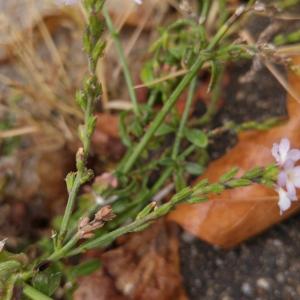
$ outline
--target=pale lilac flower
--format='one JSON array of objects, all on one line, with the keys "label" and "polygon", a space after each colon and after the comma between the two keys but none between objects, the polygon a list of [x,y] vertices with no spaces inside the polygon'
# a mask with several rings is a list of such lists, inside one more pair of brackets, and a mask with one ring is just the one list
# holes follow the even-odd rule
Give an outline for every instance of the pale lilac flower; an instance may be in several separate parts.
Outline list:
[{"label": "pale lilac flower", "polygon": [[290,198],[294,198],[295,201],[297,199],[296,192],[296,188],[300,188],[300,166],[294,166],[294,164],[292,161],[288,161],[282,171],[279,173],[278,178],[278,185],[281,187],[285,187],[288,193]]},{"label": "pale lilac flower", "polygon": [[300,159],[300,150],[296,149],[290,149],[290,142],[287,138],[283,138],[279,144],[273,144],[272,153],[280,169],[280,171],[277,180],[277,186],[276,190],[279,195],[279,200],[278,204],[280,209],[281,214],[291,206],[291,202],[297,200],[297,195],[296,188],[300,188],[300,166],[295,166],[296,162]]},{"label": "pale lilac flower", "polygon": [[77,3],[81,0],[56,0],[57,4],[72,5],[78,4]]},{"label": "pale lilac flower", "polygon": [[272,150],[272,154],[274,157],[276,161],[279,166],[283,166],[289,160],[290,160],[294,162],[300,159],[300,150],[296,149],[290,149],[290,142],[287,138],[283,138],[280,142],[279,144],[275,143],[273,145]]},{"label": "pale lilac flower", "polygon": [[290,207],[293,200],[293,199],[290,198],[287,191],[286,191],[282,188],[278,188],[277,191],[279,195],[279,199],[278,203],[280,210],[280,214],[282,215],[284,211],[288,210]]}]

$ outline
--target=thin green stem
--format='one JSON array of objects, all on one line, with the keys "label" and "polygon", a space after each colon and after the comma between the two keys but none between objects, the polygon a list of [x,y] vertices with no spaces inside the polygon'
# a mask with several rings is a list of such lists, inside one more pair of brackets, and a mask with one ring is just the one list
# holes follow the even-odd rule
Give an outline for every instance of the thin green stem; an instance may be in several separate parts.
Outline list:
[{"label": "thin green stem", "polygon": [[58,241],[59,245],[60,247],[66,234],[69,223],[74,206],[78,191],[81,185],[80,181],[80,177],[81,177],[79,172],[77,172],[73,186],[69,194],[67,204],[62,221],[60,228],[59,236]]},{"label": "thin green stem", "polygon": [[172,155],[172,159],[175,160],[178,154],[181,140],[184,134],[184,130],[190,111],[192,104],[197,82],[197,77],[195,77],[190,84],[190,85],[187,98],[185,107],[180,123],[176,136],[173,148]]},{"label": "thin green stem", "polygon": [[80,238],[78,234],[76,233],[63,247],[58,249],[53,253],[49,256],[47,260],[52,261],[56,261],[65,256],[65,254],[73,248],[79,240]]},{"label": "thin green stem", "polygon": [[155,118],[147,131],[140,141],[136,146],[131,155],[125,163],[120,171],[125,174],[130,171],[134,164],[137,159],[144,150],[146,146],[156,131],[162,123],[167,115],[173,107],[177,101],[179,97],[183,91],[190,82],[196,75],[198,71],[203,65],[205,61],[202,57],[202,55],[199,55],[195,62],[189,71],[184,77],[172,94]]},{"label": "thin green stem", "polygon": [[53,300],[53,298],[51,298],[45,295],[31,286],[27,284],[25,284],[23,290],[23,294],[25,295],[29,298],[33,300]]},{"label": "thin green stem", "polygon": [[124,50],[121,43],[119,36],[119,34],[112,21],[106,6],[104,6],[103,9],[103,14],[106,21],[107,26],[109,30],[116,47],[118,54],[120,62],[124,75],[128,90],[130,99],[132,103],[134,112],[137,117],[141,117],[141,114],[136,95],[132,78],[129,69]]},{"label": "thin green stem", "polygon": [[[140,155],[144,150],[147,145],[167,115],[171,110],[177,101],[182,92],[196,75],[208,58],[203,57],[201,52],[188,72],[183,78],[171,95],[155,118],[145,134],[140,141],[136,146],[128,160],[124,163],[119,171],[125,174],[130,171],[133,166]],[[224,36],[227,32],[232,24],[241,16],[242,12],[238,12],[231,17],[218,31],[211,41],[205,51],[210,51],[214,49],[214,48]]]}]

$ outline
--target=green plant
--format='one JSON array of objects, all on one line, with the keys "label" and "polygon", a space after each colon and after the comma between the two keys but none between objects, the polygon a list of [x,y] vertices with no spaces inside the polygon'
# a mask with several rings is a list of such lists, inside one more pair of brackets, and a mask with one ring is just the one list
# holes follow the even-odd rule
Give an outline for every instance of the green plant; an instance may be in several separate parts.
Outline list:
[{"label": "green plant", "polygon": [[[79,127],[79,135],[82,145],[76,153],[76,171],[68,174],[66,181],[69,196],[63,217],[52,237],[52,244],[48,239],[39,244],[43,254],[34,261],[28,262],[24,254],[14,255],[2,250],[0,257],[0,275],[4,299],[11,299],[15,284],[23,286],[23,294],[32,299],[49,299],[59,286],[62,278],[72,281],[78,276],[85,275],[100,267],[94,260],[71,270],[63,266],[62,259],[80,254],[89,249],[105,247],[123,234],[143,230],[158,218],[163,216],[180,203],[194,203],[207,200],[209,194],[257,183],[274,187],[278,174],[278,168],[275,164],[265,168],[256,167],[240,177],[236,177],[238,169],[231,170],[214,183],[203,180],[193,186],[189,184],[191,178],[202,174],[208,161],[208,144],[218,133],[228,130],[235,131],[246,130],[254,128],[264,130],[273,126],[279,120],[268,120],[262,123],[250,122],[242,124],[228,123],[219,128],[210,131],[206,126],[216,114],[225,62],[238,59],[249,58],[258,50],[242,43],[232,43],[232,37],[243,23],[243,18],[256,9],[251,0],[246,6],[239,7],[230,17],[224,1],[219,1],[224,10],[219,15],[215,34],[210,37],[207,31],[206,22],[210,6],[209,1],[199,1],[199,19],[183,18],[160,30],[160,37],[151,47],[151,58],[144,66],[141,76],[144,82],[149,88],[148,102],[144,104],[138,103],[129,70],[118,35],[103,0],[84,0],[83,4],[88,18],[88,24],[83,38],[85,50],[88,56],[89,72],[83,83],[83,89],[76,94],[76,99],[84,114],[84,124]],[[99,17],[101,13],[116,44],[133,107],[133,113],[120,113],[120,124],[121,139],[128,150],[113,174],[105,174],[100,185],[93,185],[96,194],[103,199],[103,203],[83,207],[75,205],[80,200],[79,193],[80,187],[93,178],[93,171],[86,167],[91,145],[91,139],[95,126],[94,108],[101,95],[101,87],[96,76],[97,63],[105,48],[105,43],[102,38],[104,25]],[[192,116],[193,97],[198,84],[198,73],[204,69],[209,70],[210,78],[209,90],[212,94],[212,99],[205,114],[199,118]],[[152,200],[170,181],[177,191],[169,201],[162,203]],[[162,65],[167,71],[184,69],[182,75],[163,81],[153,82],[163,71]],[[175,106],[180,96],[188,88],[188,93],[182,116]],[[173,142],[166,143],[167,138]]]}]

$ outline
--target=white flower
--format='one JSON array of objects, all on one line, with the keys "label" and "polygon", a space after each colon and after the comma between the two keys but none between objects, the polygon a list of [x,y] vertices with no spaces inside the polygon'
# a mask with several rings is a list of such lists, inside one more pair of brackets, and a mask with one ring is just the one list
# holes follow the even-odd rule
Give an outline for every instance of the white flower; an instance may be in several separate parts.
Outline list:
[{"label": "white flower", "polygon": [[300,159],[300,150],[296,149],[291,149],[290,151],[290,142],[287,138],[283,138],[280,142],[279,144],[275,143],[273,145],[272,150],[272,154],[274,157],[276,161],[279,166],[282,166],[290,160],[294,162]]},{"label": "white flower", "polygon": [[141,5],[143,1],[144,0],[134,0],[135,3],[139,5]]},{"label": "white flower", "polygon": [[288,192],[286,191],[282,188],[278,188],[277,191],[279,195],[279,199],[278,203],[280,210],[280,214],[283,214],[283,212],[289,209],[293,200],[289,198]]}]

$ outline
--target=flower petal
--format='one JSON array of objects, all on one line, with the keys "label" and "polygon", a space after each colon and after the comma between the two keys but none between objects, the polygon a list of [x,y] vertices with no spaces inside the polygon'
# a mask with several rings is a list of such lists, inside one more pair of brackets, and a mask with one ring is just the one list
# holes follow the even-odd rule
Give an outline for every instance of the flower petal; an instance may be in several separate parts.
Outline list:
[{"label": "flower petal", "polygon": [[292,150],[288,151],[287,158],[288,159],[295,161],[298,161],[300,158],[300,150],[296,149],[290,149]]},{"label": "flower petal", "polygon": [[285,159],[287,154],[290,148],[290,142],[287,138],[283,138],[280,142],[279,146],[279,150],[280,156],[284,158],[285,161]]},{"label": "flower petal", "polygon": [[289,179],[293,184],[295,186],[298,188],[300,188],[300,166],[298,166],[293,168],[288,171],[288,175]]},{"label": "flower petal", "polygon": [[278,162],[280,161],[279,150],[279,144],[275,143],[274,142],[272,149],[272,154],[276,161]]},{"label": "flower petal", "polygon": [[288,191],[288,197],[292,200],[297,200],[296,191],[295,185],[293,184],[294,183],[288,180],[286,183],[287,193]]},{"label": "flower petal", "polygon": [[282,171],[281,171],[278,176],[278,180],[277,182],[280,187],[284,187],[286,185],[287,177],[286,172]]},{"label": "flower petal", "polygon": [[281,188],[280,187],[278,191],[279,195],[279,199],[278,203],[280,210],[281,215],[284,211],[285,211],[290,208],[291,204],[291,200],[290,200],[286,191]]}]

